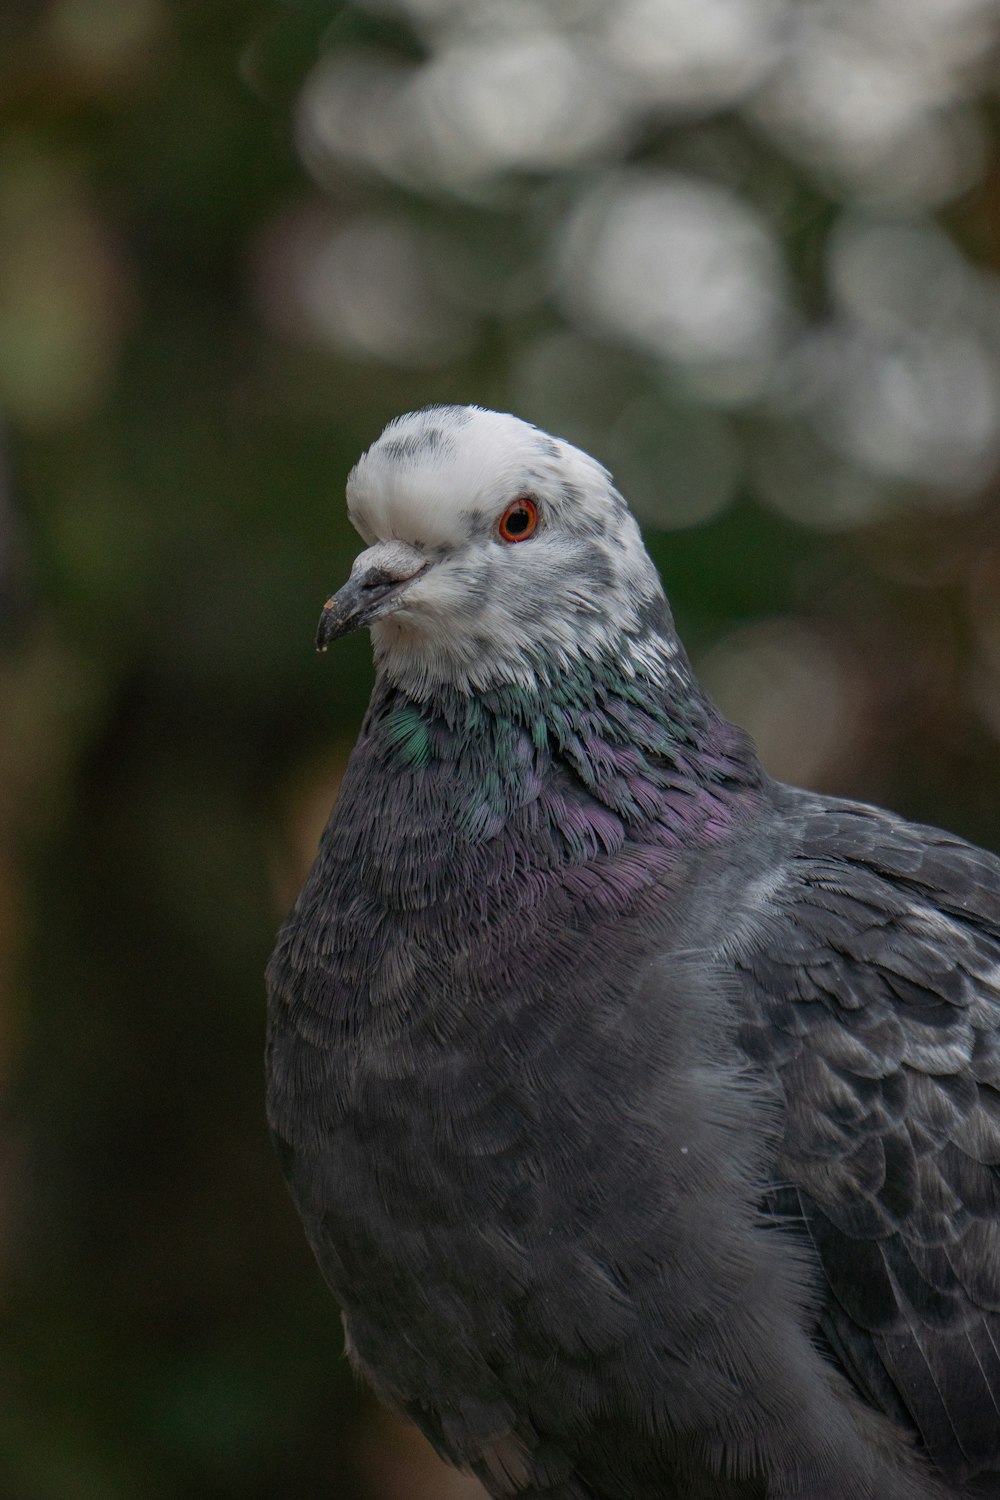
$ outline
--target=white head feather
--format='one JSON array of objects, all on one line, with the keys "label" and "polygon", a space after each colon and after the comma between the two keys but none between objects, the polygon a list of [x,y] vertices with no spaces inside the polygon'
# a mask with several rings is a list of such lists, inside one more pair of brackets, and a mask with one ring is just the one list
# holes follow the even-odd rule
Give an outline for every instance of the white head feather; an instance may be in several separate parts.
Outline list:
[{"label": "white head feather", "polygon": [[[378,667],[413,696],[423,698],[440,683],[480,691],[500,684],[552,681],[584,657],[598,662],[612,652],[627,674],[663,679],[678,648],[671,632],[650,631],[649,619],[665,608],[660,582],[635,522],[605,469],[587,454],[513,416],[470,406],[430,408],[395,419],[356,465],[346,485],[350,517],[370,548],[354,567],[398,566],[401,557],[412,557],[412,570],[424,568],[394,600],[392,611],[371,623]],[[526,496],[538,507],[538,525],[531,537],[513,544],[502,539],[498,527],[506,507]]]}]

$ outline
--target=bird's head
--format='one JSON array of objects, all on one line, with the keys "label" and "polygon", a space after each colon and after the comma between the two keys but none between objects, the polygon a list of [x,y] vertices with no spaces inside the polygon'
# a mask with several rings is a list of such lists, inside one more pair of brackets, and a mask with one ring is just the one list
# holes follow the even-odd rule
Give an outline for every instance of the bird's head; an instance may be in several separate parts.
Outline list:
[{"label": "bird's head", "polygon": [[478,691],[504,684],[536,685],[611,656],[628,676],[662,677],[678,650],[662,588],[635,521],[602,466],[580,450],[512,416],[470,406],[430,408],[395,419],[357,464],[347,482],[350,519],[368,545],[356,560],[349,581],[324,607],[316,641],[320,649],[356,626],[370,626],[378,666],[411,695],[423,699],[441,685]]}]

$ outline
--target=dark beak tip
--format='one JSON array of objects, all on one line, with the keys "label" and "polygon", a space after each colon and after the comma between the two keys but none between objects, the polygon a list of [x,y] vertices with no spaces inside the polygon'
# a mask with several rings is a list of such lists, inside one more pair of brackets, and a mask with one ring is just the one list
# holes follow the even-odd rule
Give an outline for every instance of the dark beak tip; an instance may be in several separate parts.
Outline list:
[{"label": "dark beak tip", "polygon": [[426,562],[423,567],[402,576],[393,570],[374,568],[363,574],[355,572],[338,592],[328,598],[323,606],[316,634],[316,649],[322,653],[331,642],[362,626],[369,624],[382,602],[399,591],[428,567]]}]

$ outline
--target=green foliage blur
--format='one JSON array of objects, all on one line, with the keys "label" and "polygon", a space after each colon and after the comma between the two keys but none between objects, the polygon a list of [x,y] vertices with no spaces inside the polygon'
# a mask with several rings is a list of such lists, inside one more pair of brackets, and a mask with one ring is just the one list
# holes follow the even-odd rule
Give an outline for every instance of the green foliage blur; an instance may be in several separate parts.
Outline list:
[{"label": "green foliage blur", "polygon": [[[478,401],[554,428],[609,462],[642,514],[686,641],[722,703],[754,731],[775,774],[882,802],[1000,849],[1000,233],[995,28],[978,0],[938,0],[953,51],[944,58],[924,0],[913,0],[912,79],[884,0],[886,32],[801,33],[797,52],[778,53],[779,0],[705,0],[697,27],[679,3],[495,5],[490,21],[446,0],[12,0],[0,12],[0,1060],[6,1105],[0,1142],[1,1494],[15,1500],[459,1499],[477,1494],[383,1416],[349,1377],[336,1307],[320,1282],[271,1155],[262,1115],[263,966],[329,808],[371,685],[367,641],[351,639],[320,660],[311,645],[321,602],[344,579],[356,547],[341,500],[347,469],[393,414],[437,401]],[[936,59],[934,92],[886,121],[878,67],[913,83],[923,47]]]}]

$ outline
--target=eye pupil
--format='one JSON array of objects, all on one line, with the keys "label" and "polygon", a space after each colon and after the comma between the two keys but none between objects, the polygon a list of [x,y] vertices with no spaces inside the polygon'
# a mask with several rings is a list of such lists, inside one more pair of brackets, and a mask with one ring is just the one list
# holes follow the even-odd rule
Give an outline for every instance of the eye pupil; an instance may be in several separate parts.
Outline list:
[{"label": "eye pupil", "polygon": [[524,508],[519,508],[509,513],[506,519],[505,528],[510,535],[519,535],[527,529],[531,522],[530,513]]}]

